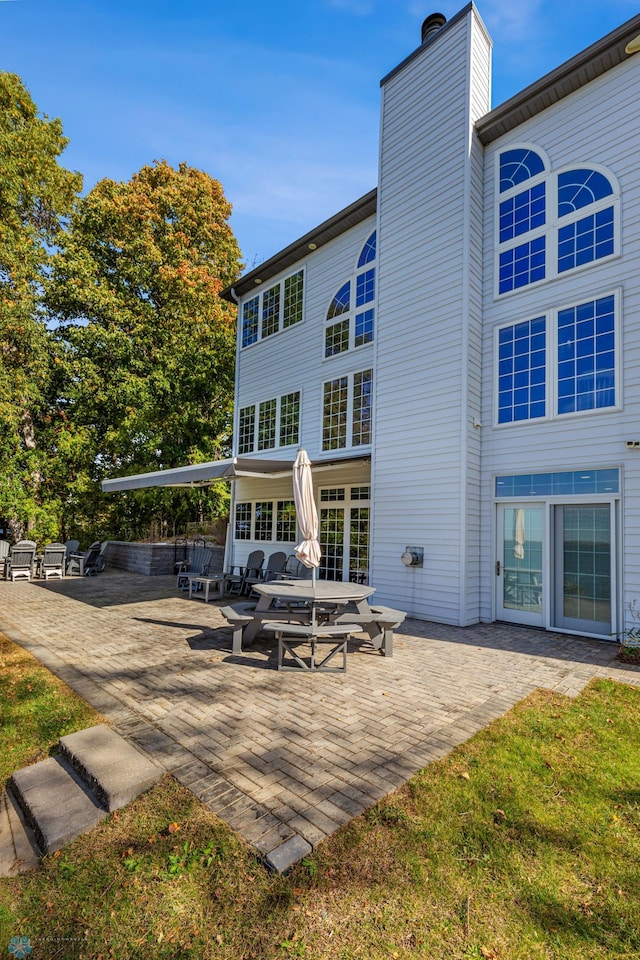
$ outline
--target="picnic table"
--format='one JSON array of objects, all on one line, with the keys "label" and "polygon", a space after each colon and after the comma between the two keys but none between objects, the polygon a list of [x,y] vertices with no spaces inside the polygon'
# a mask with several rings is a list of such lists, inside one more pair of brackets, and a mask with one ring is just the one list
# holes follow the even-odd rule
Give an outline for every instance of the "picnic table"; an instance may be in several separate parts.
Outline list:
[{"label": "picnic table", "polygon": [[[260,597],[255,605],[248,603],[225,607],[221,611],[234,628],[233,641],[233,653],[240,653],[243,647],[251,644],[261,629],[280,634],[279,641],[287,632],[293,637],[315,637],[322,626],[325,635],[329,635],[328,626],[335,627],[334,632],[346,646],[346,633],[366,632],[374,647],[386,656],[393,656],[393,629],[403,622],[405,614],[401,611],[369,604],[369,599],[376,589],[365,584],[336,581],[314,580],[278,580],[253,586]],[[287,631],[276,629],[272,624],[286,624],[291,628]],[[304,631],[297,627],[304,626]]]}]

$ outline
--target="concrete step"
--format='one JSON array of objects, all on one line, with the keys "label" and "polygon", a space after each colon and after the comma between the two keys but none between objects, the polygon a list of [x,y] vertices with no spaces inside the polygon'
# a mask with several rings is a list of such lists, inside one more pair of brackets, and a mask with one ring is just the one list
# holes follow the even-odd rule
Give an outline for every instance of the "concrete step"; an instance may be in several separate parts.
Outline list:
[{"label": "concrete step", "polygon": [[[10,791],[16,798],[28,826],[32,829],[40,854],[51,854],[81,834],[93,828],[112,811],[120,808],[149,788],[162,776],[163,770],[145,757],[125,740],[105,725],[98,725],[60,739],[60,754],[13,773],[9,783]],[[12,859],[9,838],[5,836],[7,851],[0,845],[0,875]],[[18,856],[14,840],[13,861]]]},{"label": "concrete step", "polygon": [[39,865],[40,858],[36,848],[36,843],[34,833],[27,825],[15,798],[9,793],[3,791],[0,795],[0,877],[11,877],[35,868]]},{"label": "concrete step", "polygon": [[33,829],[39,849],[44,854],[50,854],[60,849],[80,834],[91,829],[107,816],[107,811],[91,794],[72,769],[58,757],[52,757],[15,772],[10,779],[10,788],[17,798],[28,825]]},{"label": "concrete step", "polygon": [[75,770],[97,799],[109,812],[119,809],[150,788],[162,775],[162,770],[106,725],[97,725],[88,729],[60,738],[60,754]]}]

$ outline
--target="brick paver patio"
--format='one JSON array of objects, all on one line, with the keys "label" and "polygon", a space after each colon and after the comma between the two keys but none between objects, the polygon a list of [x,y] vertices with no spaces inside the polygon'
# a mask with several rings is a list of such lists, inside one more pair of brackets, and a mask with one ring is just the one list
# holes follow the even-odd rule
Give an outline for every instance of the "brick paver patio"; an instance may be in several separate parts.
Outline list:
[{"label": "brick paver patio", "polygon": [[349,653],[347,674],[298,674],[277,672],[273,640],[260,640],[240,657],[230,654],[231,634],[215,603],[204,604],[176,591],[174,577],[148,577],[110,570],[97,577],[53,582],[0,582],[0,631],[27,649],[106,717],[115,730],[127,737],[195,793],[211,809],[265,855],[291,838],[302,837],[312,846],[504,712],[538,686],[575,696],[592,677],[608,677],[639,686],[640,672],[615,661],[615,645],[498,624],[458,628],[408,619],[396,636],[393,659],[383,658],[366,643]]}]

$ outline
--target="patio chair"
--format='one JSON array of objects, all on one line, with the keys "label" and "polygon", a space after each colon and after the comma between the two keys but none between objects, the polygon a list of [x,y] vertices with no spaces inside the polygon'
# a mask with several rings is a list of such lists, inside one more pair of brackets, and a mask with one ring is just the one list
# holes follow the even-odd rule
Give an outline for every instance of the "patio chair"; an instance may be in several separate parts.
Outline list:
[{"label": "patio chair", "polygon": [[10,542],[6,540],[0,540],[0,577],[6,579],[7,568],[10,546]]},{"label": "patio chair", "polygon": [[247,575],[243,586],[242,592],[251,596],[253,585],[257,583],[263,583],[278,579],[284,570],[287,558],[285,551],[279,551],[271,554],[269,557],[265,568],[258,571],[254,574]]},{"label": "patio chair", "polygon": [[28,540],[21,540],[10,547],[8,559],[8,572],[7,576],[13,581],[20,579],[24,579],[31,580],[36,554],[36,545],[34,541]]},{"label": "patio chair", "polygon": [[63,578],[65,574],[66,562],[66,548],[64,544],[57,542],[45,545],[43,555],[40,562],[39,569],[40,576],[47,580],[51,577]]},{"label": "patio chair", "polygon": [[65,572],[68,574],[71,557],[78,554],[80,545],[78,540],[72,540],[65,541],[64,547],[65,545],[66,555]]},{"label": "patio chair", "polygon": [[178,563],[177,582],[177,588],[185,590],[189,588],[189,577],[200,576],[204,576],[208,574],[210,565],[212,561],[213,553],[211,549],[204,546],[197,546],[186,560]]},{"label": "patio chair", "polygon": [[249,555],[245,566],[239,565],[233,565],[228,573],[226,573],[223,588],[224,592],[229,594],[242,595],[245,583],[248,577],[258,577],[264,561],[264,552],[261,550],[254,550]]},{"label": "patio chair", "polygon": [[105,564],[102,555],[103,544],[99,541],[95,541],[90,546],[87,552],[83,554],[73,554],[70,559],[67,572],[70,574],[76,573],[80,576],[92,576],[96,575],[104,569]]},{"label": "patio chair", "polygon": [[288,556],[283,570],[280,576],[283,579],[311,579],[313,574],[313,569],[305,566],[294,554]]}]

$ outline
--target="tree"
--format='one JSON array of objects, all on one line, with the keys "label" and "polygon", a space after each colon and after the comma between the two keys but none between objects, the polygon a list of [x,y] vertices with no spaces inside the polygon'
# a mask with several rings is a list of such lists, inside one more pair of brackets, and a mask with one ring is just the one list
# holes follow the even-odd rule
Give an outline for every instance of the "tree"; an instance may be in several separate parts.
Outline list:
[{"label": "tree", "polygon": [[[231,210],[218,180],[183,163],[176,169],[162,161],[144,167],[127,182],[101,180],[76,206],[67,232],[60,240],[46,301],[59,325],[58,336],[69,360],[70,416],[81,442],[74,450],[77,473],[85,486],[95,488],[103,477],[149,471],[216,458],[227,453],[231,435],[235,347],[235,314],[218,294],[240,274],[240,252],[228,222]],[[139,521],[163,511],[176,511],[187,502],[183,492],[155,491],[116,500],[111,495],[106,510],[114,522],[130,526],[132,514]],[[105,510],[106,499],[93,496],[90,508],[97,514]],[[208,503],[216,502],[216,493],[207,495]]]},{"label": "tree", "polygon": [[60,120],[39,116],[35,104],[18,76],[0,71],[0,507],[0,516],[6,518],[16,538],[28,531],[34,538],[58,535],[59,503],[47,490],[50,449],[57,412],[57,400],[53,386],[57,349],[46,326],[41,304],[42,286],[46,281],[52,253],[82,182],[81,175],[64,169],[57,161],[67,144]]}]

